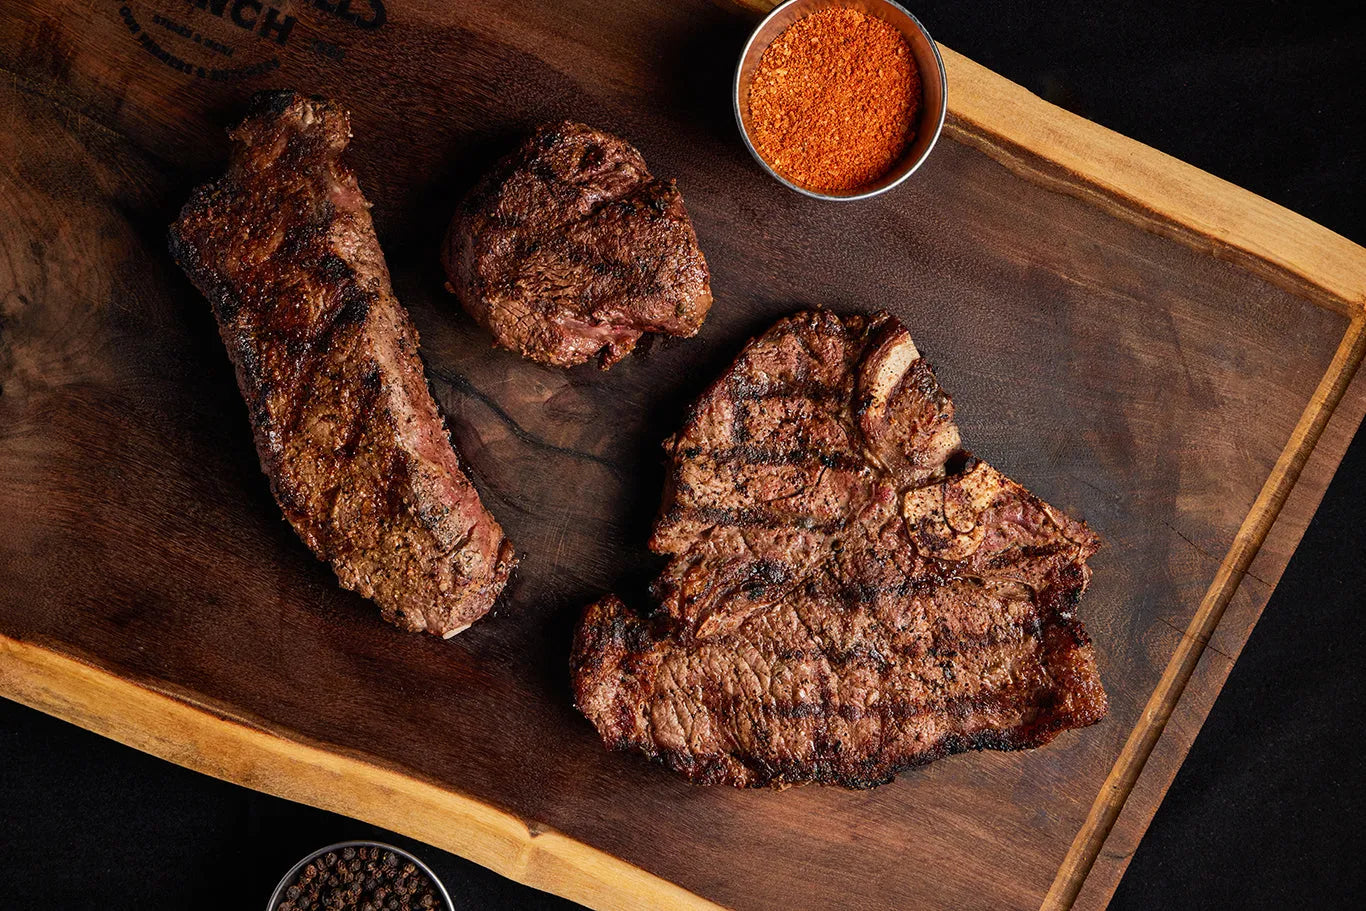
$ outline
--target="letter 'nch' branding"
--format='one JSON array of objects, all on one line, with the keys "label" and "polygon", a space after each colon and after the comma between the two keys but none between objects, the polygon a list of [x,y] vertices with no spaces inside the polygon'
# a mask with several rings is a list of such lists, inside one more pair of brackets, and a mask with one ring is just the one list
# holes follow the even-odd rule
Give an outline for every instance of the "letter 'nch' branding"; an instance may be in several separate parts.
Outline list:
[{"label": "letter 'nch' branding", "polygon": [[[329,38],[344,39],[348,30],[376,31],[388,21],[384,0],[306,0],[280,5],[270,0],[128,0],[117,11],[133,39],[164,65],[193,77],[225,82],[259,75],[281,68],[280,49],[304,42],[303,51],[336,61],[345,58],[345,49]],[[306,29],[297,28],[300,16],[308,20]]]}]

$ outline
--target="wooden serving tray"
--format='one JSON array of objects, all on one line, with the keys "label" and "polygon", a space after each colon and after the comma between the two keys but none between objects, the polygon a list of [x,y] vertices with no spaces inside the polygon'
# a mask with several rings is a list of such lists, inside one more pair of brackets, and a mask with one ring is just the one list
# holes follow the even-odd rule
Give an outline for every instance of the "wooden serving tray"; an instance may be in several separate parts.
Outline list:
[{"label": "wooden serving tray", "polygon": [[[1290,212],[1052,106],[952,52],[947,54],[951,116],[939,149],[905,187],[869,204],[826,205],[787,191],[760,172],[737,139],[728,98],[732,66],[755,15],[694,0],[452,4],[430,0],[12,0],[0,9],[0,305],[0,693],[199,771],[378,823],[461,854],[515,879],[598,908],[1096,908],[1104,905],[1289,558],[1366,409],[1366,381],[1353,379],[1366,347],[1366,251]],[[633,755],[608,753],[570,704],[565,660],[572,621],[585,601],[613,587],[634,591],[659,565],[642,547],[663,482],[658,442],[679,425],[683,408],[755,332],[800,305],[897,312],[954,396],[967,445],[1054,504],[1088,520],[1106,539],[1083,610],[1113,707],[1108,720],[1032,753],[955,756],[864,794],[810,787],[779,793],[696,788]],[[432,385],[487,501],[518,546],[524,564],[498,614],[450,642],[396,631],[309,555],[280,517],[257,465],[246,415],[207,306],[167,258],[164,229],[193,184],[221,168],[228,124],[253,90],[284,85],[331,95],[355,112],[351,160],[371,201],[399,294],[419,326]],[[534,122],[566,115],[620,132],[638,144],[657,174],[677,176],[714,272],[716,307],[698,339],[657,344],[610,371],[543,369],[491,346],[444,294],[436,250],[447,217],[474,177]]]}]

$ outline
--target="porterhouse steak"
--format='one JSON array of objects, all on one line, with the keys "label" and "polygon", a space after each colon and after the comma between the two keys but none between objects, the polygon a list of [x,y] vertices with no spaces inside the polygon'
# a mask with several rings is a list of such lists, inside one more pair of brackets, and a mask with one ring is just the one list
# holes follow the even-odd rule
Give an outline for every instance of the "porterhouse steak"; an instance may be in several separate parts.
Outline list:
[{"label": "porterhouse steak", "polygon": [[489,611],[514,563],[511,545],[482,503],[451,444],[422,370],[416,330],[394,295],[366,202],[353,172],[340,158],[350,139],[349,115],[330,103],[285,92],[258,96],[248,117],[230,134],[234,144],[226,175],[195,190],[171,230],[171,252],[212,305],[248,408],[262,465],[281,509],[308,547],[332,565],[342,585],[378,602],[384,617],[402,628],[452,636]]},{"label": "porterhouse steak", "polygon": [[639,749],[697,782],[767,787],[814,781],[861,789],[889,781],[899,770],[967,749],[1018,749],[1043,745],[1064,729],[1093,724],[1108,711],[1092,648],[1074,612],[1090,575],[1085,562],[1100,546],[1096,534],[960,449],[953,407],[905,329],[889,315],[844,317],[820,310],[786,317],[746,347],[735,363],[694,405],[682,430],[664,445],[673,465],[650,548],[671,558],[653,587],[658,609],[647,621],[611,595],[588,607],[576,634],[571,662],[576,702],[610,747]]},{"label": "porterhouse steak", "polygon": [[646,331],[687,337],[696,334],[711,307],[709,272],[675,182],[652,177],[639,151],[619,137],[581,124],[563,122],[542,126],[477,184],[460,205],[447,233],[443,258],[451,289],[474,318],[492,332],[497,343],[547,365],[571,366],[597,359],[604,369],[628,355]]}]

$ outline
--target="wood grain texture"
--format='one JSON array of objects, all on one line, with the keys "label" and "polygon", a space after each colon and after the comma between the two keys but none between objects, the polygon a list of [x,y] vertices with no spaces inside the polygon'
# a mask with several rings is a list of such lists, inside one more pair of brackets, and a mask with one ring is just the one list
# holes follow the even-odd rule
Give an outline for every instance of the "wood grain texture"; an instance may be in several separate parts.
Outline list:
[{"label": "wood grain texture", "polygon": [[[833,208],[788,192],[762,174],[735,137],[727,97],[731,65],[753,19],[705,3],[391,4],[381,29],[362,30],[306,8],[283,48],[178,0],[91,7],[71,0],[21,0],[0,10],[0,59],[13,69],[0,102],[0,564],[0,684],[5,694],[208,773],[377,821],[592,906],[1012,908],[1103,905],[1304,529],[1366,406],[1359,366],[1366,253],[1317,225],[1056,109],[950,53],[951,129],[928,163],[902,190],[871,203]],[[1108,540],[1083,608],[1113,704],[1110,720],[1033,753],[954,757],[866,795],[812,788],[776,794],[695,789],[630,755],[607,754],[569,704],[565,660],[572,617],[586,600],[610,588],[637,593],[658,565],[642,546],[663,483],[658,442],[677,427],[684,406],[754,333],[779,315],[805,305],[894,310],[907,324],[957,403],[967,444],[1051,502],[1084,518]],[[207,308],[166,258],[164,229],[191,185],[222,166],[224,128],[253,90],[285,84],[332,95],[355,112],[352,160],[374,209],[398,293],[419,326],[431,384],[488,503],[527,559],[498,615],[445,644],[383,627],[370,604],[340,590],[281,521],[254,458],[246,415]],[[698,339],[658,344],[607,373],[543,369],[500,350],[445,297],[435,250],[456,198],[530,124],[567,115],[619,132],[640,146],[655,173],[678,178],[713,271],[717,305]],[[278,67],[234,82],[201,78],[166,65],[127,25],[188,57],[196,49],[156,15],[234,48],[233,66],[274,55]]]},{"label": "wood grain texture", "polygon": [[949,133],[1030,176],[1129,217],[1148,228],[1168,233],[1212,255],[1235,260],[1240,265],[1349,315],[1366,308],[1366,276],[1358,245],[1279,205],[1246,192],[1221,179],[1053,105],[949,49],[944,60],[954,90]]},{"label": "wood grain texture", "polygon": [[1043,904],[1046,910],[1072,907],[1096,858],[1191,679],[1227,607],[1295,485],[1308,458],[1366,351],[1366,321],[1359,317],[1351,323],[1329,367],[1247,516],[1144,708],[1143,715],[1129,737],[1084,825],[1078,832]]},{"label": "wood grain texture", "polygon": [[527,884],[552,891],[592,907],[618,909],[665,907],[702,911],[719,907],[611,856],[446,789],[321,746],[278,737],[135,684],[48,649],[0,636],[0,685],[7,696],[95,732],[210,775],[345,814],[355,815],[435,844],[458,845],[450,849]]}]

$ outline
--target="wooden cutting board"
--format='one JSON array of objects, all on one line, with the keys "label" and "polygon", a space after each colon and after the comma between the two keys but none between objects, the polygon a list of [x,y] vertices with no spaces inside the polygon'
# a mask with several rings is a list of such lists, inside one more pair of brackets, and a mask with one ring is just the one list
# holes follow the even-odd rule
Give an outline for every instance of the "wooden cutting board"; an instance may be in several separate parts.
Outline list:
[{"label": "wooden cutting board", "polygon": [[[0,14],[0,506],[0,693],[200,771],[387,826],[474,859],[508,876],[598,908],[1048,908],[1104,906],[1366,411],[1366,381],[1353,379],[1366,347],[1366,251],[1285,210],[1051,106],[960,56],[948,52],[951,115],[944,139],[922,171],[900,190],[867,204],[825,205],[782,189],[749,159],[734,130],[728,93],[733,63],[756,14],[694,0],[451,4],[418,0],[9,0]],[[955,756],[865,794],[813,787],[777,793],[695,788],[633,755],[607,753],[569,702],[565,652],[576,611],[605,589],[638,587],[659,565],[642,547],[663,480],[658,442],[678,426],[683,408],[755,332],[797,306],[892,310],[906,322],[956,401],[966,443],[1045,498],[1091,523],[1106,539],[1083,610],[1113,707],[1108,720],[1032,753]],[[167,259],[164,229],[192,185],[222,167],[225,127],[253,90],[284,85],[332,96],[355,111],[352,160],[374,209],[399,296],[417,321],[432,385],[488,503],[517,544],[524,564],[498,614],[450,642],[399,632],[379,622],[374,606],[340,589],[282,521],[257,465],[246,415],[207,306]],[[716,307],[698,339],[657,344],[610,371],[543,369],[499,350],[444,295],[436,251],[446,218],[478,173],[536,121],[569,116],[625,134],[659,174],[678,177],[714,274]]]}]

